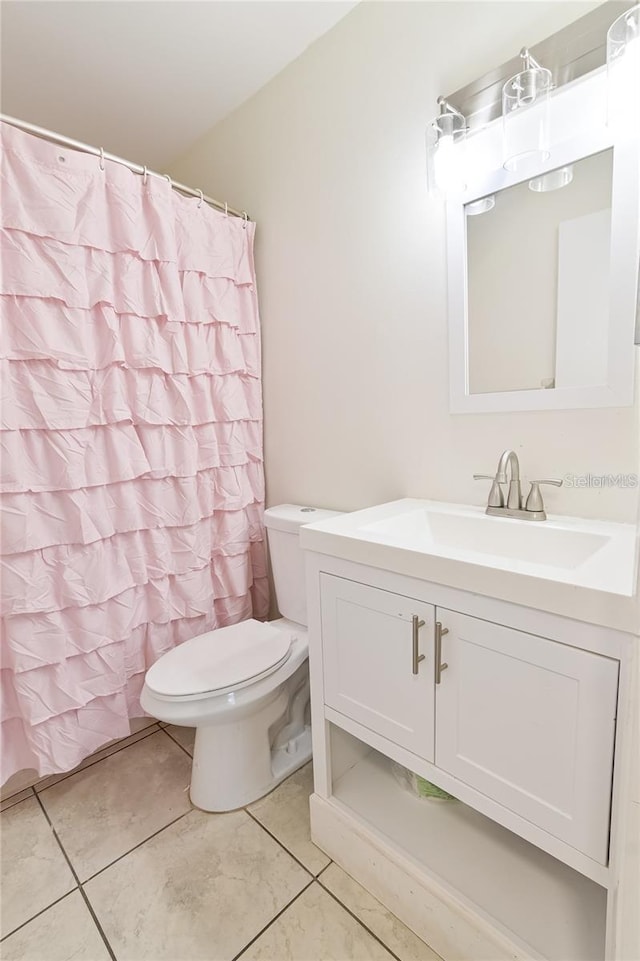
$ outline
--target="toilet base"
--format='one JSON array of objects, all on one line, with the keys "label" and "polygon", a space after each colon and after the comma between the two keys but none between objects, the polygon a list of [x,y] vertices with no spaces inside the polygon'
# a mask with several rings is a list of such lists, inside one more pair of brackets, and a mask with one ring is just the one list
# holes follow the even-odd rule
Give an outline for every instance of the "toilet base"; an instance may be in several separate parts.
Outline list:
[{"label": "toilet base", "polygon": [[272,769],[274,776],[273,786],[270,790],[274,788],[283,780],[309,761],[312,756],[312,745],[311,728],[308,724],[302,733],[288,745],[272,750]]},{"label": "toilet base", "polygon": [[[280,783],[309,761],[312,756],[311,726],[307,725],[304,731],[288,745],[274,749],[270,752],[271,768],[268,778],[264,778],[264,772],[254,771],[247,776],[247,768],[244,769],[244,781],[217,783],[200,767],[196,767],[195,747],[190,792],[190,799],[197,808],[210,813],[223,813],[241,808],[260,799],[277,787]],[[196,735],[196,743],[200,732],[208,729],[199,728]]]},{"label": "toilet base", "polygon": [[284,779],[310,760],[312,754],[310,725],[304,723],[309,694],[307,667],[305,662],[295,675],[265,698],[258,708],[243,716],[234,715],[226,722],[198,726],[196,730],[190,792],[191,801],[197,807],[208,812],[224,812],[244,807],[269,793]]}]

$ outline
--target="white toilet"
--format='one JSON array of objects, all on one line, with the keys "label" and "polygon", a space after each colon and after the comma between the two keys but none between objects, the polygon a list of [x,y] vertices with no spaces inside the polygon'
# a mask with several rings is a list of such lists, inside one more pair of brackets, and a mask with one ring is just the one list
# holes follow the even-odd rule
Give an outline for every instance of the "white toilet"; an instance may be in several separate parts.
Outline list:
[{"label": "white toilet", "polygon": [[299,544],[299,527],[334,516],[336,512],[283,504],[264,512],[277,602],[283,618],[265,624],[252,619],[194,637],[161,657],[147,672],[141,698],[142,709],[159,720],[196,729],[190,792],[192,802],[203,810],[217,812],[237,809],[265,795],[311,757],[307,629],[304,560]]}]

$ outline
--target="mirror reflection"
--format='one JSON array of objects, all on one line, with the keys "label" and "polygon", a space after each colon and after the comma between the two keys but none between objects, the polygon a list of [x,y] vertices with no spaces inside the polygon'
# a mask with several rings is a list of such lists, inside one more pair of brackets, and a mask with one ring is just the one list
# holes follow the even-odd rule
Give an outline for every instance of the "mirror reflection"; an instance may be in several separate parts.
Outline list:
[{"label": "mirror reflection", "polygon": [[511,187],[466,205],[467,289],[469,393],[479,393],[548,388],[597,386],[607,382],[612,172],[614,155],[611,149]]}]

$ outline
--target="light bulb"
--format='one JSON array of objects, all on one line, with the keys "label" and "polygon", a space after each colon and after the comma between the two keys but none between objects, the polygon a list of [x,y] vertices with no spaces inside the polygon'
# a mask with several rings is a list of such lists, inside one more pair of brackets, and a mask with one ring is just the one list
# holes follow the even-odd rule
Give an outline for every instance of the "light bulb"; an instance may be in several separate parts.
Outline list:
[{"label": "light bulb", "polygon": [[549,96],[552,85],[552,74],[532,57],[527,49],[523,48],[520,54],[524,69],[509,79],[504,85],[502,91],[503,141],[504,169],[511,171],[527,171],[534,168],[549,157],[548,143],[549,133]]},{"label": "light bulb", "polygon": [[442,97],[437,100],[441,112],[427,127],[427,168],[430,187],[441,195],[464,190],[467,186],[464,181],[465,167],[466,123],[465,117]]},{"label": "light bulb", "polygon": [[573,165],[568,165],[534,178],[529,181],[529,189],[534,192],[549,192],[564,188],[572,182],[573,178]]},{"label": "light bulb", "polygon": [[445,193],[460,191],[465,188],[463,170],[462,145],[455,144],[453,134],[442,134],[439,138],[434,156],[434,172],[436,183],[439,189]]},{"label": "light bulb", "polygon": [[465,214],[468,216],[477,216],[489,212],[495,208],[495,195],[489,195],[476,201],[471,202],[465,205]]}]

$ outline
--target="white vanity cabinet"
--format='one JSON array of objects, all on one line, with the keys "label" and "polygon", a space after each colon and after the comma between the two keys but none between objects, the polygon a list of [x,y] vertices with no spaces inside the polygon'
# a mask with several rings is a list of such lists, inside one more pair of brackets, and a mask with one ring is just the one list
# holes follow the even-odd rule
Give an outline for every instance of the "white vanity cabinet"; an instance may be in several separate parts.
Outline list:
[{"label": "white vanity cabinet", "polygon": [[[553,961],[617,961],[614,929],[620,858],[614,832],[623,830],[615,799],[628,741],[617,729],[621,691],[630,684],[630,636],[443,585],[310,551],[307,560],[315,792],[311,799],[312,836],[315,842],[421,936],[446,960],[498,961],[535,958]],[[430,802],[412,795],[395,780],[395,762],[439,786],[458,800]]]},{"label": "white vanity cabinet", "polygon": [[449,665],[436,689],[436,765],[599,862],[607,864],[619,662],[613,659],[455,612],[438,609],[438,617],[448,632],[442,643],[442,656]]},{"label": "white vanity cabinet", "polygon": [[[426,603],[416,599],[324,573],[320,575],[324,704],[427,761],[511,811],[604,865],[607,861],[618,679],[617,660]],[[436,622],[442,631],[440,670],[436,662]]]},{"label": "white vanity cabinet", "polygon": [[433,648],[430,640],[434,630],[434,607],[417,600],[323,573],[321,577],[321,595],[323,634],[323,650],[326,704],[394,742],[429,760],[434,759],[434,717]]}]

